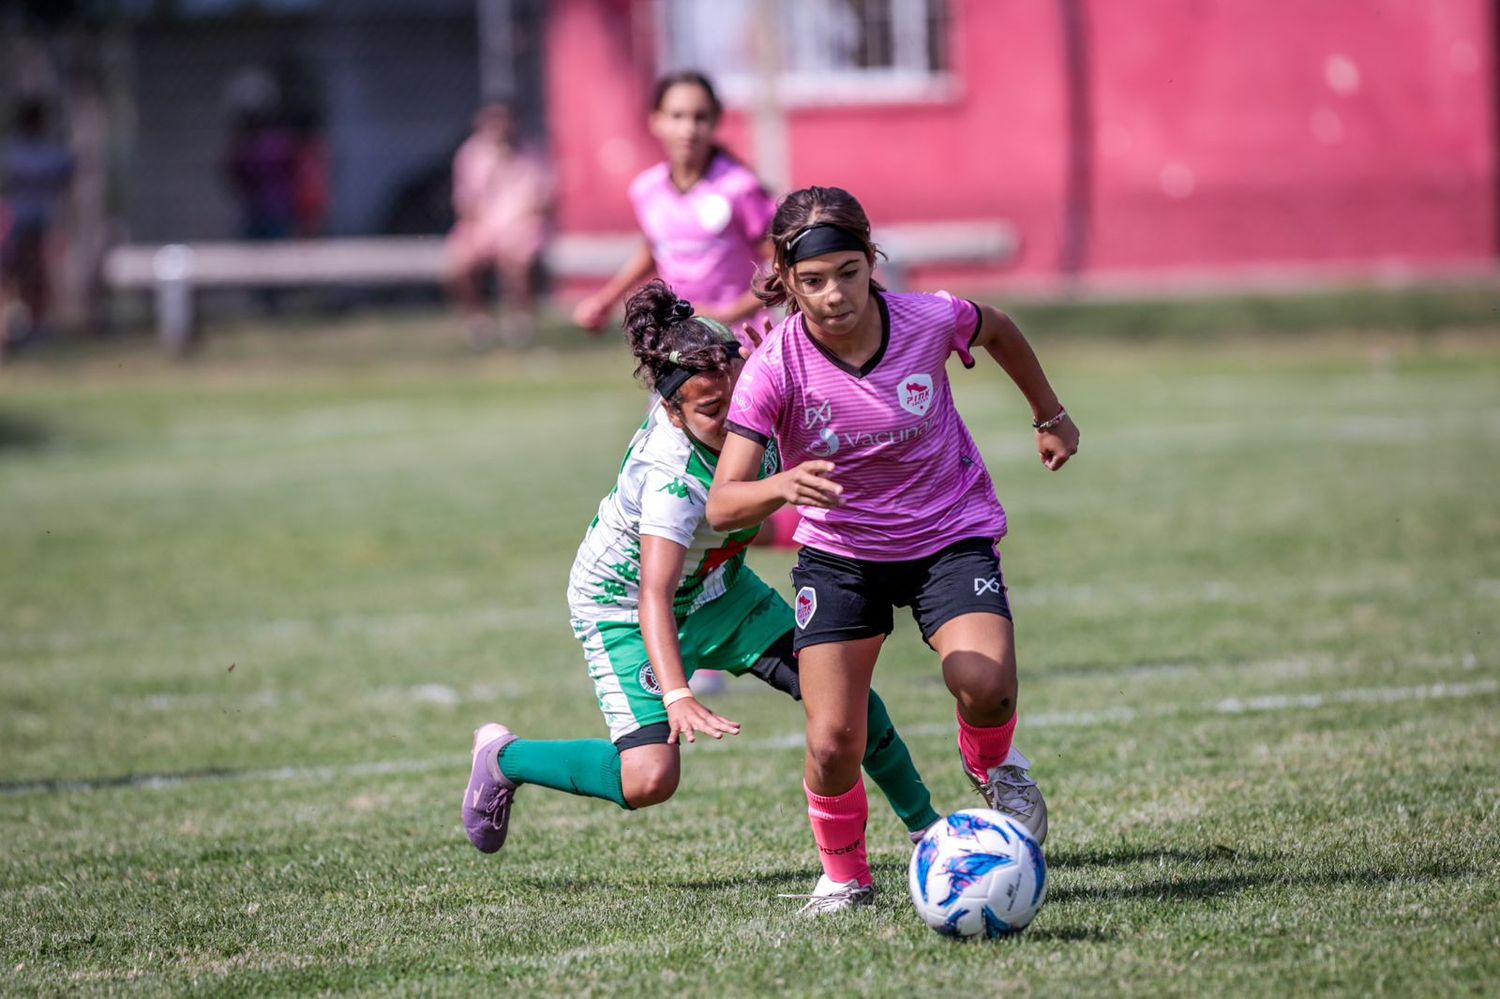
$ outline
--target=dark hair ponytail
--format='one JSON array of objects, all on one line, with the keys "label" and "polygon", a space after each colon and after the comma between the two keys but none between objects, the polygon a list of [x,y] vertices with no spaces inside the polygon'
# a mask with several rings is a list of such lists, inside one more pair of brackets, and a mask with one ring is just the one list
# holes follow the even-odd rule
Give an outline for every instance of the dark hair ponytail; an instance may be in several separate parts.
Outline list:
[{"label": "dark hair ponytail", "polygon": [[651,111],[660,111],[667,91],[678,84],[691,84],[699,87],[705,92],[716,118],[722,118],[723,106],[710,79],[701,71],[690,69],[684,69],[665,74],[656,80],[652,90]]},{"label": "dark hair ponytail", "polygon": [[[865,211],[854,196],[841,188],[812,186],[789,193],[781,199],[769,228],[768,237],[773,243],[774,252],[770,268],[762,268],[753,285],[757,298],[769,307],[785,306],[789,315],[800,310],[800,305],[785,283],[791,268],[788,259],[789,244],[804,230],[817,223],[832,224],[855,236],[863,245],[865,255],[873,269],[876,257],[885,255],[871,239],[871,227]],[[884,287],[872,278],[870,284],[873,291],[884,291]]]},{"label": "dark hair ponytail", "polygon": [[[739,354],[738,344],[723,326],[693,315],[691,303],[678,297],[662,280],[654,279],[641,288],[626,301],[625,326],[627,340],[637,361],[635,376],[655,392],[665,383],[670,385],[674,372],[685,371],[695,373],[728,371]],[[672,402],[681,386],[679,382],[663,396]]]},{"label": "dark hair ponytail", "polygon": [[[705,94],[712,109],[716,123],[723,118],[724,107],[710,78],[701,71],[693,69],[681,69],[663,75],[657,78],[652,89],[650,108],[652,112],[660,111],[667,92],[673,87],[682,84],[691,85],[701,88]],[[722,144],[715,143],[711,148],[709,159],[711,163],[715,157],[721,156],[736,163],[741,162],[735,154]]]}]

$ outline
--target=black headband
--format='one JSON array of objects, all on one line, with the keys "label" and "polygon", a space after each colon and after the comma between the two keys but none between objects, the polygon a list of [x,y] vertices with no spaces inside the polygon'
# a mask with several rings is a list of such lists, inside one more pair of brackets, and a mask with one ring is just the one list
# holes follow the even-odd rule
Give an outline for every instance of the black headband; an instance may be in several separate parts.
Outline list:
[{"label": "black headband", "polygon": [[[663,373],[654,382],[655,389],[663,400],[669,400],[695,375],[711,369],[692,369],[678,365],[678,351],[672,351]],[[739,344],[732,332],[722,324],[707,318],[693,315],[691,304],[685,300],[677,300],[670,313],[672,325],[690,318],[706,327],[726,344]]]},{"label": "black headband", "polygon": [[805,228],[786,242],[786,265],[790,267],[801,261],[833,252],[852,251],[868,253],[867,242],[849,230],[829,222],[819,222]]}]

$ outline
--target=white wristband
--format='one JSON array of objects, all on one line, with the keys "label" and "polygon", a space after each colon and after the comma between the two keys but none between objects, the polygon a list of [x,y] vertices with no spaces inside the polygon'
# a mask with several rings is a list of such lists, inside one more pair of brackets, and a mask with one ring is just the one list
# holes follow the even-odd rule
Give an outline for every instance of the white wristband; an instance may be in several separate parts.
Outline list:
[{"label": "white wristband", "polygon": [[690,687],[682,687],[666,692],[663,696],[662,701],[664,707],[669,707],[673,704],[683,699],[695,697]]}]

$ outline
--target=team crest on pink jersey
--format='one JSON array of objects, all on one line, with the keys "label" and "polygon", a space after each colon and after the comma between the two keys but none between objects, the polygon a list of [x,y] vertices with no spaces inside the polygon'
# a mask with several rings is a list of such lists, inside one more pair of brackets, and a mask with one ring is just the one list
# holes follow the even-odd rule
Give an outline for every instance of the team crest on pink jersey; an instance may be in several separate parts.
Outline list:
[{"label": "team crest on pink jersey", "polygon": [[812,586],[804,586],[798,592],[795,599],[795,620],[798,627],[804,630],[815,614],[817,607],[817,594]]},{"label": "team crest on pink jersey", "polygon": [[902,378],[897,389],[899,403],[907,411],[917,416],[924,416],[930,407],[934,397],[934,389],[931,375],[926,373],[915,373]]}]

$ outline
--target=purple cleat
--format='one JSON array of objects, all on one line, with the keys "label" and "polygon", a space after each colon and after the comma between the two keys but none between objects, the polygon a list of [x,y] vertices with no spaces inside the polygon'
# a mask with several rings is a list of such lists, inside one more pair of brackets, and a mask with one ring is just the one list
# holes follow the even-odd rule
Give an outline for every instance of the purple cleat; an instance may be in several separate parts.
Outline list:
[{"label": "purple cleat", "polygon": [[464,796],[462,813],[463,823],[471,843],[483,853],[494,853],[501,849],[506,838],[511,806],[516,786],[499,771],[498,752],[518,737],[498,723],[488,723],[475,731],[471,777]]}]

